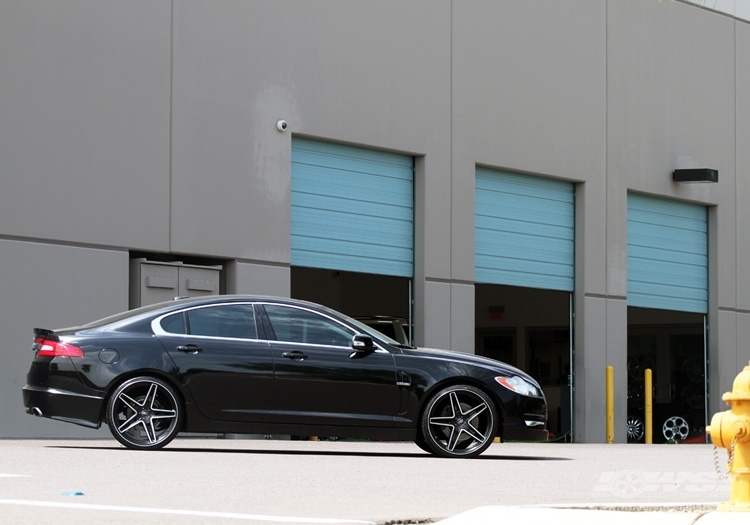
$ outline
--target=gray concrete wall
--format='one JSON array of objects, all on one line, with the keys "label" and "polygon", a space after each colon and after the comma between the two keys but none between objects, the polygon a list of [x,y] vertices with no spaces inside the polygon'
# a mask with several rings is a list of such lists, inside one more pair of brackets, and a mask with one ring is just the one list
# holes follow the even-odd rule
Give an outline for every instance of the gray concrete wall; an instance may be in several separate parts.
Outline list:
[{"label": "gray concrete wall", "polygon": [[128,309],[128,252],[120,251],[0,239],[0,334],[0,355],[4,359],[0,373],[0,433],[1,437],[96,436],[98,432],[29,416],[24,413],[21,391],[33,356],[34,327],[53,329],[79,325],[92,320]]},{"label": "gray concrete wall", "polygon": [[[750,97],[744,95],[750,91],[750,24],[736,23],[735,27],[736,59],[735,71],[736,79],[735,136],[736,174],[736,191],[735,195],[736,215],[734,219],[736,240],[734,273],[734,287],[736,291],[736,305],[719,303],[719,318],[732,318],[731,306],[735,306],[734,319],[727,319],[729,325],[734,324],[734,331],[717,331],[722,339],[716,346],[714,353],[718,358],[722,377],[717,386],[712,389],[713,398],[717,400],[716,406],[720,395],[731,389],[733,376],[750,363],[750,281],[746,270],[750,264],[750,173],[750,104]],[[724,337],[735,344],[725,344]],[[750,10],[750,5],[744,4],[744,10]],[[732,348],[736,349],[733,356]]]},{"label": "gray concrete wall", "polygon": [[4,1],[0,7],[0,68],[3,80],[0,108],[2,123],[0,127],[0,170],[3,185],[0,195],[0,235],[110,246],[133,246],[154,250],[169,250],[170,86],[170,1],[101,2],[80,0],[28,2]]},{"label": "gray concrete wall", "polygon": [[[146,0],[107,3],[91,0],[5,0],[0,7],[0,248],[0,326],[13,366],[0,368],[0,384],[9,385],[0,399],[0,436],[35,435],[39,423],[21,414],[20,387],[30,356],[30,327],[84,322],[126,307],[129,251],[198,256],[226,260],[226,291],[289,295],[291,138],[295,134],[415,155],[415,334],[418,344],[466,349],[474,347],[474,173],[477,165],[564,179],[576,183],[576,439],[602,442],[604,434],[602,398],[605,365],[617,366],[618,413],[624,413],[627,321],[627,192],[638,191],[704,204],[711,207],[711,290],[710,311],[713,409],[750,353],[746,344],[750,311],[748,208],[750,165],[750,79],[750,23],[680,2],[648,0],[570,0],[562,2],[432,0],[361,2]],[[669,178],[672,169],[694,166],[719,169],[719,185],[677,185]],[[290,123],[284,134],[275,129],[278,118]],[[62,424],[49,432],[74,432]]]},{"label": "gray concrete wall", "polygon": [[[719,205],[712,214],[711,299],[709,318],[711,361],[720,373],[713,376],[713,391],[729,388],[736,372],[721,363],[726,359],[735,361],[735,338],[729,327],[736,307],[737,262],[735,254],[736,238],[736,168],[735,101],[740,95],[735,80],[735,28],[748,25],[676,2],[669,3],[641,2],[608,2],[607,159],[607,295],[610,302],[624,303],[627,290],[627,240],[626,209],[628,192],[642,192],[710,205]],[[624,400],[626,390],[624,368],[626,364],[626,333],[616,328],[620,324],[615,322],[615,332],[608,331],[606,352],[608,364],[616,366],[616,399]],[[672,182],[670,174],[675,168],[708,167],[720,170],[720,184],[679,184]],[[598,440],[604,431],[603,423],[600,427],[589,425],[587,434]],[[710,411],[723,410],[718,395],[713,395]],[[623,413],[625,406],[621,400],[615,412]],[[712,34],[708,41],[695,36]],[[618,307],[622,315],[627,309]]]}]

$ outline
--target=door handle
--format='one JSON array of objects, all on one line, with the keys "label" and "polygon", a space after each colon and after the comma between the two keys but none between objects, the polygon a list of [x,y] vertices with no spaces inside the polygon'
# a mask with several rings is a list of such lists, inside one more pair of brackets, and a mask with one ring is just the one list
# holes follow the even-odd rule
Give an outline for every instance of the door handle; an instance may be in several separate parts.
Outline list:
[{"label": "door handle", "polygon": [[304,353],[300,351],[294,351],[290,352],[286,352],[282,353],[282,357],[294,360],[303,360],[307,358],[307,354]]},{"label": "door handle", "polygon": [[183,345],[175,347],[178,351],[190,354],[196,354],[202,351],[202,348],[198,347],[197,345],[190,344],[186,345]]}]

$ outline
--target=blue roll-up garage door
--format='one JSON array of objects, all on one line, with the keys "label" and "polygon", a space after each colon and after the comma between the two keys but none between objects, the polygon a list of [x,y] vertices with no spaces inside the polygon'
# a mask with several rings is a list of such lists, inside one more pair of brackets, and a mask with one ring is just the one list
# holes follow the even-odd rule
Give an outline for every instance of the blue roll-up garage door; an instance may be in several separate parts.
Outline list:
[{"label": "blue roll-up garage door", "polygon": [[628,194],[628,305],[632,306],[699,313],[706,313],[708,308],[708,235],[707,210],[705,206],[636,194]]},{"label": "blue roll-up garage door", "polygon": [[478,168],[476,172],[475,229],[475,281],[481,283],[498,284],[566,291],[573,291],[574,283],[574,185],[567,182],[487,169]]},{"label": "blue roll-up garage door", "polygon": [[292,139],[291,233],[291,265],[296,266],[329,269],[405,277],[413,277],[413,157],[404,155],[300,138]]}]

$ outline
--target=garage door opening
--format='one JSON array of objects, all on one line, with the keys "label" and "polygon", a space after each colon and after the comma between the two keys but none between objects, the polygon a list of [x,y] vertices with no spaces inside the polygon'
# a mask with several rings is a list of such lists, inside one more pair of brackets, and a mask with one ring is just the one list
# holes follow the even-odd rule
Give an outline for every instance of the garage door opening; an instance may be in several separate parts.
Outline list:
[{"label": "garage door opening", "polygon": [[628,441],[635,442],[643,440],[643,372],[647,367],[653,370],[653,438],[655,442],[681,442],[687,440],[705,441],[708,366],[707,357],[706,316],[708,309],[708,208],[697,204],[632,193],[628,197]]},{"label": "garage door opening", "polygon": [[645,402],[644,373],[647,368],[652,370],[653,420],[653,439],[655,443],[695,441],[705,442],[707,387],[707,361],[705,328],[705,316],[702,314],[628,307],[628,384],[628,442],[644,442],[644,408]]},{"label": "garage door opening", "polygon": [[[405,337],[404,343],[410,344],[412,319],[411,304],[411,279],[400,277],[333,270],[298,267],[291,267],[291,297],[319,303],[361,320],[397,340]],[[404,330],[401,335],[398,330],[399,325]]]},{"label": "garage door opening", "polygon": [[539,382],[543,389],[548,402],[550,439],[565,442],[572,442],[572,384],[571,293],[567,292],[500,285],[476,284],[475,289],[476,302],[475,307],[475,353],[503,361],[527,372]]}]

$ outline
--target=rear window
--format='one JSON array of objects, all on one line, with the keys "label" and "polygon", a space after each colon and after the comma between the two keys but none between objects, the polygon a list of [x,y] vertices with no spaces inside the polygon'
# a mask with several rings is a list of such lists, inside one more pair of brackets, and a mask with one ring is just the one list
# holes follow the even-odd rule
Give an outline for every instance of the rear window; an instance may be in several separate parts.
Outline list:
[{"label": "rear window", "polygon": [[126,311],[110,316],[85,324],[80,328],[87,329],[96,328],[121,321],[137,317],[142,314],[146,314],[167,307],[171,307],[191,300],[189,299],[182,299],[180,300],[176,300],[153,304]]}]

